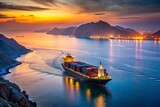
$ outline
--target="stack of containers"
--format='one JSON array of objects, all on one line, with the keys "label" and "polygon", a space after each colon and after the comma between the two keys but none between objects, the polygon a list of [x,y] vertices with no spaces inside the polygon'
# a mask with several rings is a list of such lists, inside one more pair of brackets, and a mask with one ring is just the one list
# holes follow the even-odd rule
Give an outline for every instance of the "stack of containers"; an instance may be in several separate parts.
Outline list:
[{"label": "stack of containers", "polygon": [[[65,67],[66,65],[67,67],[73,69],[71,70],[77,71],[84,74],[89,76],[92,77],[98,76],[98,67],[91,65],[78,61],[74,62],[68,63],[70,62],[65,63]],[[107,75],[106,71],[105,74]]]},{"label": "stack of containers", "polygon": [[86,74],[86,68],[82,68],[82,73],[85,74]]},{"label": "stack of containers", "polygon": [[70,62],[66,62],[65,61],[64,66],[70,68]]},{"label": "stack of containers", "polygon": [[82,69],[88,67],[90,67],[86,64],[81,64],[83,65],[79,64],[76,66],[76,71],[80,72],[81,73],[82,73]]},{"label": "stack of containers", "polygon": [[82,72],[82,73],[87,75],[88,76],[93,77],[98,76],[98,67],[93,66],[89,66],[89,67],[83,69]]},{"label": "stack of containers", "polygon": [[87,76],[91,76],[92,72],[92,68],[89,67],[84,70],[86,70],[86,74]]},{"label": "stack of containers", "polygon": [[72,63],[71,64],[71,69],[75,71],[76,71],[76,66],[79,64],[74,62]]},{"label": "stack of containers", "polygon": [[80,65],[79,68],[79,72],[83,73],[82,72],[82,69],[85,68],[89,67],[89,65],[87,64],[82,64],[84,65]]},{"label": "stack of containers", "polygon": [[92,72],[95,73],[99,74],[98,73],[98,67],[89,67],[92,68]]}]

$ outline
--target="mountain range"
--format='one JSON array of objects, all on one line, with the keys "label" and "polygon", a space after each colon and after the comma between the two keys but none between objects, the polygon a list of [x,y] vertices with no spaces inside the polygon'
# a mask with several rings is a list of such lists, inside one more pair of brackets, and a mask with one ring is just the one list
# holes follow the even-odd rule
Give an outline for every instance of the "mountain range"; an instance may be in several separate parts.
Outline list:
[{"label": "mountain range", "polygon": [[99,20],[101,21],[95,22],[93,22],[80,25],[76,30],[74,34],[75,37],[83,37],[98,36],[111,36],[109,35],[116,36],[120,35],[123,36],[130,36],[141,35],[140,33],[132,29],[128,28],[124,28],[120,26],[112,26],[106,22]]},{"label": "mountain range", "polygon": [[[104,36],[108,37],[112,35],[113,36],[129,37],[142,36],[142,34],[141,34],[137,31],[133,29],[129,28],[125,28],[121,26],[113,26],[108,23],[104,21],[101,20],[97,22],[93,22],[82,24],[77,27],[73,27],[59,28],[56,27],[51,30],[47,32],[47,34],[56,35],[72,35],[78,38],[88,38],[92,36]],[[148,34],[144,36],[146,36],[146,39],[153,39],[155,37],[160,37],[160,30],[152,34]],[[40,30],[37,32],[41,32],[41,31],[45,32],[45,30]]]},{"label": "mountain range", "polygon": [[130,36],[141,35],[140,33],[132,29],[128,28],[124,28],[120,26],[112,26],[106,22],[101,20],[97,22],[92,22],[79,25],[81,26],[76,27],[60,28],[56,28],[56,27],[51,30],[47,32],[47,34],[58,35],[74,35],[76,37],[83,37],[88,38],[88,37],[97,35],[100,36],[111,36],[109,35],[118,36],[118,35],[125,36]]}]

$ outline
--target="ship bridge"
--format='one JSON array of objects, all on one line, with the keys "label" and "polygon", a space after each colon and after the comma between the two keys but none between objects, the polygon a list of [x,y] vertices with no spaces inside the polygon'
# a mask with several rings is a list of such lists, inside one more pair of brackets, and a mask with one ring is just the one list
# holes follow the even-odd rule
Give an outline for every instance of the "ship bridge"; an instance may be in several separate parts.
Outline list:
[{"label": "ship bridge", "polygon": [[63,57],[64,62],[73,62],[75,57],[68,53],[67,54],[67,55]]}]

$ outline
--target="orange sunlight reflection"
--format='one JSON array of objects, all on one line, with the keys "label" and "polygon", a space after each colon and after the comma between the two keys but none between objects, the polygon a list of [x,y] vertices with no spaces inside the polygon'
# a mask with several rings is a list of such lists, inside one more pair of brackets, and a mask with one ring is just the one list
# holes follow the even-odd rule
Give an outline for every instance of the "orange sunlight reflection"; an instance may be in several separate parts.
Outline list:
[{"label": "orange sunlight reflection", "polygon": [[105,99],[103,95],[102,95],[98,96],[98,98],[96,100],[96,107],[106,107],[106,104]]},{"label": "orange sunlight reflection", "polygon": [[[8,33],[5,35],[10,35],[8,36],[13,38],[19,43],[26,47],[31,49],[36,47],[37,48],[53,49],[59,49],[64,50],[68,49],[67,50],[74,46],[80,45],[77,42],[76,38],[65,37],[65,38],[62,36],[55,35],[54,37],[54,35],[50,35],[42,33],[36,33],[24,32],[22,33]],[[23,36],[21,37],[18,36]],[[69,41],[71,42],[68,42]],[[68,47],[70,48],[67,48]]]},{"label": "orange sunlight reflection", "polygon": [[135,54],[136,56],[135,55],[136,59],[138,59],[142,57],[142,51],[141,53],[142,49],[142,44],[143,40],[135,40],[136,46]]},{"label": "orange sunlight reflection", "polygon": [[76,89],[77,94],[78,93],[80,88],[79,82],[76,81],[75,87]]},{"label": "orange sunlight reflection", "polygon": [[91,98],[91,91],[92,90],[88,89],[86,91],[86,97],[88,102],[90,102]]}]

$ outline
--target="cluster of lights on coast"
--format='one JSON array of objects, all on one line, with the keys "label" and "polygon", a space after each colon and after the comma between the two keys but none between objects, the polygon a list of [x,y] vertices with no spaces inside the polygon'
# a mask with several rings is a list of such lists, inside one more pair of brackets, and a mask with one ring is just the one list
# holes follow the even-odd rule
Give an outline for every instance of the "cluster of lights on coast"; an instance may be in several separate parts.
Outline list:
[{"label": "cluster of lights on coast", "polygon": [[156,40],[160,41],[160,37],[158,38],[159,37],[155,37],[154,40]]},{"label": "cluster of lights on coast", "polygon": [[[109,36],[105,36],[93,35],[95,36],[90,36],[91,39],[104,39],[102,40],[108,39],[106,40],[111,39],[116,39],[129,40],[146,40],[147,39],[146,36],[142,35],[138,36],[120,36],[122,35],[115,36],[111,35]],[[153,40],[160,40],[160,38],[156,37],[154,37]]]}]

